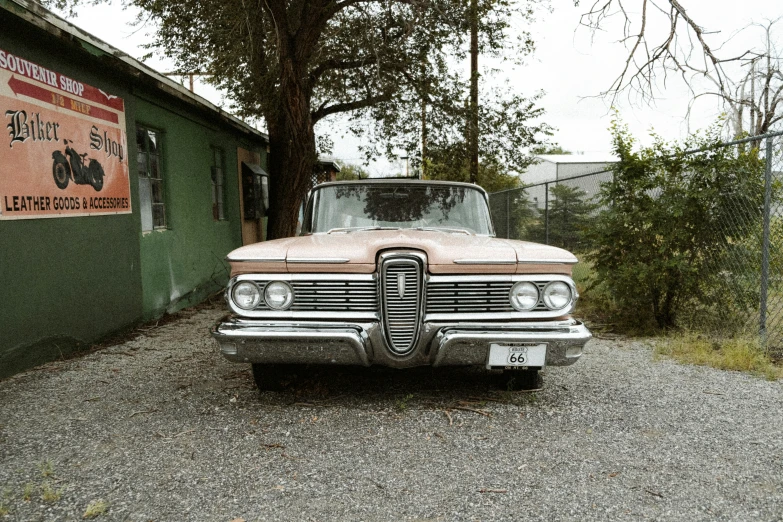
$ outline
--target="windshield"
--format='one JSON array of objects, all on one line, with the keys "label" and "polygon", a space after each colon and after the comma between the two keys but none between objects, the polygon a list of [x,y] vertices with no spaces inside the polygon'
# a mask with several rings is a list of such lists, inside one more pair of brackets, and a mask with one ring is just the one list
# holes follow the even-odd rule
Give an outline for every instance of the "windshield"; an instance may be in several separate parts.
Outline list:
[{"label": "windshield", "polygon": [[469,187],[444,185],[380,184],[353,184],[326,186],[315,191],[311,211],[313,232],[349,232],[353,230],[372,228],[439,230],[487,235],[492,234],[486,200],[480,191]]}]

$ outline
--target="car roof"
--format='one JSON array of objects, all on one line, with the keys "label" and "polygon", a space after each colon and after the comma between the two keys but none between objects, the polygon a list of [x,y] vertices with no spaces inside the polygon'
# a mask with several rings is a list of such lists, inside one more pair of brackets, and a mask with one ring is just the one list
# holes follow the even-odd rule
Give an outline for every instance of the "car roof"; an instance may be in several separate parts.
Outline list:
[{"label": "car roof", "polygon": [[469,183],[452,181],[430,180],[425,180],[405,178],[370,178],[372,179],[351,180],[327,182],[316,185],[313,189],[318,189],[330,186],[340,186],[348,184],[363,185],[386,184],[415,185],[440,186],[453,186],[474,189],[486,194],[486,191],[478,185]]}]

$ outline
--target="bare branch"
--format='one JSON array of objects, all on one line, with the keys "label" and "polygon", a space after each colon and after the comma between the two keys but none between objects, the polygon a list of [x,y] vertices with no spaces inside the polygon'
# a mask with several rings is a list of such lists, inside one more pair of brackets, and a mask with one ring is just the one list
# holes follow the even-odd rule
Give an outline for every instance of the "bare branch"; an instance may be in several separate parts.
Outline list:
[{"label": "bare branch", "polygon": [[[605,30],[610,19],[618,17],[622,33],[618,41],[627,47],[627,53],[619,73],[600,96],[607,97],[614,103],[620,94],[637,95],[644,103],[651,103],[655,98],[659,85],[667,86],[670,73],[676,72],[691,92],[692,100],[687,113],[692,111],[693,102],[707,95],[720,97],[733,114],[732,122],[741,130],[744,109],[750,108],[751,132],[765,133],[778,120],[778,112],[783,112],[783,76],[780,69],[781,57],[773,47],[771,35],[773,25],[781,19],[752,24],[763,29],[766,35],[764,50],[750,49],[729,55],[723,51],[728,40],[716,42],[713,36],[720,31],[707,30],[693,18],[679,0],[635,0],[641,14],[635,15],[628,8],[628,0],[596,0],[580,18],[579,25],[588,28],[594,36],[596,31]],[[669,31],[653,40],[652,28],[657,25],[652,19],[657,16],[667,21]],[[695,90],[703,78],[714,85],[714,91],[700,93]],[[751,65],[751,71],[737,79],[736,68],[742,65]]]},{"label": "bare branch", "polygon": [[318,121],[329,115],[343,112],[347,112],[366,108],[386,101],[390,101],[392,97],[390,94],[381,94],[350,102],[338,103],[328,106],[322,105],[319,109],[312,113],[312,119],[313,123]]}]

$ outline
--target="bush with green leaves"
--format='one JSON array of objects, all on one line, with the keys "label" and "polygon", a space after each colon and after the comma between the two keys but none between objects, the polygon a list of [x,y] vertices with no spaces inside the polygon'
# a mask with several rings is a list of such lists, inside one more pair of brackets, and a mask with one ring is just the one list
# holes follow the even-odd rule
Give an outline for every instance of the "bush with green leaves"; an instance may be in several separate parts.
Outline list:
[{"label": "bush with green leaves", "polygon": [[549,200],[548,209],[537,209],[540,215],[539,220],[528,228],[528,235],[531,240],[560,247],[570,251],[582,252],[589,249],[589,241],[586,235],[587,231],[592,228],[597,205],[591,202],[587,194],[583,189],[562,184],[554,184],[549,187]]},{"label": "bush with green leaves", "polygon": [[[764,165],[756,149],[737,147],[720,147],[720,125],[715,125],[702,134],[692,135],[681,143],[668,143],[655,134],[653,146],[637,148],[626,126],[616,119],[612,124],[613,148],[620,161],[613,166],[614,180],[602,185],[599,201],[602,209],[588,235],[594,246],[588,257],[595,267],[597,283],[606,288],[625,318],[642,323],[651,316],[660,328],[676,327],[683,311],[709,307],[730,316],[737,310],[746,310],[755,307],[759,295],[740,284],[742,280],[758,272],[759,263],[747,258],[747,245],[760,224],[764,193]],[[704,152],[686,153],[696,149]]]}]

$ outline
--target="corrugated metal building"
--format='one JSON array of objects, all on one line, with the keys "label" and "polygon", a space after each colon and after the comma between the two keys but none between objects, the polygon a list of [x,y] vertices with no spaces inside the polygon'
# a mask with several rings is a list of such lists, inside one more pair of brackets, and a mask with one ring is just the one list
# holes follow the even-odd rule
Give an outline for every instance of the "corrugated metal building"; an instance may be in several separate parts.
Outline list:
[{"label": "corrugated metal building", "polygon": [[530,166],[521,176],[522,185],[529,186],[527,192],[532,202],[539,208],[544,208],[547,188],[553,186],[553,182],[562,183],[583,190],[588,198],[592,198],[598,194],[601,182],[612,180],[612,174],[608,171],[612,164],[618,161],[615,156],[607,154],[553,154],[535,156],[538,162]]}]

